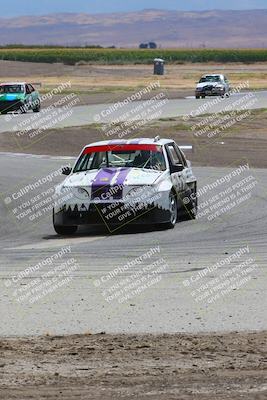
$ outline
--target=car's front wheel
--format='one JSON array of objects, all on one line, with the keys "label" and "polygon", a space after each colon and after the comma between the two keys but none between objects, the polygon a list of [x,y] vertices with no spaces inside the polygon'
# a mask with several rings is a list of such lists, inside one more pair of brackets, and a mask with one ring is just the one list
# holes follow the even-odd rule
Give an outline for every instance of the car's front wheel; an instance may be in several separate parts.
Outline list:
[{"label": "car's front wheel", "polygon": [[176,195],[172,192],[171,191],[169,198],[169,210],[170,218],[169,222],[165,224],[166,228],[168,229],[172,229],[175,227],[178,217],[178,210],[177,199]]},{"label": "car's front wheel", "polygon": [[78,228],[77,226],[70,226],[60,225],[55,222],[55,218],[54,209],[53,211],[53,223],[54,229],[56,233],[62,236],[66,236],[75,234]]},{"label": "car's front wheel", "polygon": [[65,226],[55,225],[54,223],[54,229],[56,233],[62,236],[66,236],[75,234],[78,228],[77,226]]}]

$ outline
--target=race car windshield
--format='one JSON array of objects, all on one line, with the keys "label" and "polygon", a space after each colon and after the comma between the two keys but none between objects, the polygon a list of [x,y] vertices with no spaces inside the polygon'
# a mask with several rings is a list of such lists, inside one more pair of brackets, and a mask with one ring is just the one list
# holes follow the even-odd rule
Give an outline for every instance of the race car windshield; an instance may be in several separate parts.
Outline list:
[{"label": "race car windshield", "polygon": [[205,76],[207,77],[202,77],[199,82],[199,83],[210,82],[219,82],[221,81],[220,76]]},{"label": "race car windshield", "polygon": [[131,146],[125,146],[125,149],[121,149],[115,148],[111,150],[105,151],[90,152],[90,148],[87,149],[78,161],[74,169],[74,173],[84,171],[106,168],[119,168],[123,167],[130,168],[137,168],[151,170],[158,170],[162,171],[166,169],[166,165],[163,153],[161,148],[157,150],[157,146],[153,146],[153,149],[148,146],[143,149],[139,148],[134,148],[130,149]]},{"label": "race car windshield", "polygon": [[24,88],[23,85],[1,85],[0,88],[0,94],[7,93],[15,94],[19,93],[23,93],[24,92]]}]

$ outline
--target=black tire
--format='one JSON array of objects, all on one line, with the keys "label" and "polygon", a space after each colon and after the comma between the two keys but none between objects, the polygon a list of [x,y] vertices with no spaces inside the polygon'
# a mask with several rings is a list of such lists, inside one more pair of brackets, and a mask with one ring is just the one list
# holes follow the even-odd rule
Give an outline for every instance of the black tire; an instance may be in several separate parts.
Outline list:
[{"label": "black tire", "polygon": [[205,99],[206,96],[204,95],[200,96],[203,98],[201,99]]},{"label": "black tire", "polygon": [[189,220],[196,219],[197,217],[198,207],[197,188],[197,184],[195,184],[195,186],[190,196],[191,197],[188,197],[184,198],[183,203],[184,201],[184,218],[185,220]]},{"label": "black tire", "polygon": [[169,196],[170,204],[169,203],[170,208],[169,210],[171,215],[170,216],[170,221],[164,224],[165,229],[173,229],[175,226],[178,219],[178,209],[177,198],[176,194],[172,191]]},{"label": "black tire", "polygon": [[196,96],[195,95],[196,99],[200,99],[200,96]]},{"label": "black tire", "polygon": [[53,211],[53,223],[54,229],[56,233],[62,236],[66,236],[75,234],[78,228],[77,226],[71,226],[57,225],[55,222],[55,218],[54,209]]},{"label": "black tire", "polygon": [[33,112],[36,113],[40,112],[41,106],[41,104],[39,100],[38,101],[35,108],[33,108]]},{"label": "black tire", "polygon": [[26,114],[27,112],[26,107],[22,106],[19,108],[19,113],[22,114]]},{"label": "black tire", "polygon": [[54,225],[54,229],[57,234],[62,236],[66,236],[75,234],[77,231],[78,227],[76,226],[64,226]]}]

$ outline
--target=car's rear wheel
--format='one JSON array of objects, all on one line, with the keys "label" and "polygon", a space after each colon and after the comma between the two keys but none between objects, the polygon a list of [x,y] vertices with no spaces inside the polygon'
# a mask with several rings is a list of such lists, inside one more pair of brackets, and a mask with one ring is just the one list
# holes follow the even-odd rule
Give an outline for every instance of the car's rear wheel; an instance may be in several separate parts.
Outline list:
[{"label": "car's rear wheel", "polygon": [[19,113],[22,114],[23,114],[27,113],[27,109],[25,105],[22,105],[19,109]]},{"label": "car's rear wheel", "polygon": [[190,196],[191,197],[188,197],[184,198],[184,211],[183,213],[185,218],[183,219],[189,220],[196,219],[198,210],[198,205],[197,190],[197,186],[195,183],[195,186]]},{"label": "car's rear wheel", "polygon": [[41,104],[39,100],[36,102],[36,106],[33,108],[33,112],[37,113],[40,112],[41,106]]},{"label": "car's rear wheel", "polygon": [[200,96],[196,96],[198,95],[194,96],[197,98],[195,99],[200,99]]}]

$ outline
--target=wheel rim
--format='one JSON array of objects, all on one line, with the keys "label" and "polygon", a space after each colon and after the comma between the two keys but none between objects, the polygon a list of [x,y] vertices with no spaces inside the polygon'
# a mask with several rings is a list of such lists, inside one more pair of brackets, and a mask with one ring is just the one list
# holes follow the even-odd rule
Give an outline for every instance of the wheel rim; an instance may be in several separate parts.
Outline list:
[{"label": "wheel rim", "polygon": [[170,221],[172,225],[175,225],[177,220],[177,206],[175,197],[172,193],[170,196],[170,203],[169,207],[171,216]]}]

